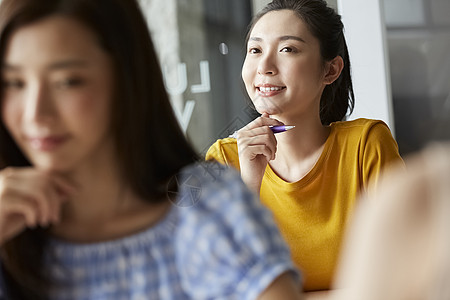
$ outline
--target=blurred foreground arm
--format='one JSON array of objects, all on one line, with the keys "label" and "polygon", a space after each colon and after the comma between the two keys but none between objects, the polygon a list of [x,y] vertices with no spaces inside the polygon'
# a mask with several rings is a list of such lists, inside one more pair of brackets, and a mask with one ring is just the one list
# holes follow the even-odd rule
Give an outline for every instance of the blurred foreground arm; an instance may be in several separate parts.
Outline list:
[{"label": "blurred foreground arm", "polygon": [[437,144],[406,160],[407,169],[395,168],[386,173],[375,193],[363,201],[356,214],[354,222],[350,226],[335,286],[345,288],[345,292],[329,299],[361,300],[450,299],[450,289],[447,284],[450,280],[450,236],[448,232],[450,225],[450,144]]},{"label": "blurred foreground arm", "polygon": [[289,300],[299,300],[304,299],[301,294],[301,289],[299,285],[295,281],[291,273],[284,273],[275,280],[272,283],[258,298],[258,300],[276,300],[280,299]]}]

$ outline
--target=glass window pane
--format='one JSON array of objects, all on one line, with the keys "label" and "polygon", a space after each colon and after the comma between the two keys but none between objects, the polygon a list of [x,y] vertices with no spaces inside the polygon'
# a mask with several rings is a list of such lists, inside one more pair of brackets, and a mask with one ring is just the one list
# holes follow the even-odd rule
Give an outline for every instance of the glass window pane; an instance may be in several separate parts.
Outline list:
[{"label": "glass window pane", "polygon": [[[401,153],[405,154],[419,149],[432,140],[450,139],[450,55],[450,22],[448,17],[450,13],[450,2],[441,0],[423,0],[419,1],[397,0],[383,0],[385,9],[393,100],[396,135]],[[408,7],[404,2],[414,2],[417,17],[415,22],[400,22],[397,20],[404,20],[405,11]]]},{"label": "glass window pane", "polygon": [[174,109],[187,136],[199,152],[203,153],[218,138],[225,137],[251,120],[254,116],[254,112],[248,108],[245,90],[241,78],[241,68],[245,54],[245,47],[244,43],[247,27],[252,17],[252,4],[250,0],[166,0],[162,1],[148,0],[140,0],[146,15],[159,56],[166,84]]}]

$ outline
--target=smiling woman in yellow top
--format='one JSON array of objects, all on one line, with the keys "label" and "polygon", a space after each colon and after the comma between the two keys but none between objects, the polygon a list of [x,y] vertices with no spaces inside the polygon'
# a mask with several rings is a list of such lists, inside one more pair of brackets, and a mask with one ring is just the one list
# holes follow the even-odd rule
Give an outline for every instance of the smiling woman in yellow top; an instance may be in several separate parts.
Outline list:
[{"label": "smiling woman in yellow top", "polygon": [[[237,139],[229,138],[218,140],[208,151],[206,159],[214,159],[233,166],[240,170],[243,181],[261,197],[262,202],[272,210],[284,237],[290,245],[293,258],[305,275],[304,289],[308,291],[328,289],[333,276],[344,230],[353,210],[359,193],[367,188],[369,182],[377,181],[383,168],[392,161],[401,161],[397,145],[388,128],[382,121],[363,119],[344,121],[347,111],[352,112],[354,101],[349,58],[340,17],[321,0],[275,0],[267,5],[254,19],[247,40],[247,55],[241,72],[248,93],[256,109],[262,115],[237,132]],[[275,135],[268,126],[284,125],[295,125],[294,129]]]}]

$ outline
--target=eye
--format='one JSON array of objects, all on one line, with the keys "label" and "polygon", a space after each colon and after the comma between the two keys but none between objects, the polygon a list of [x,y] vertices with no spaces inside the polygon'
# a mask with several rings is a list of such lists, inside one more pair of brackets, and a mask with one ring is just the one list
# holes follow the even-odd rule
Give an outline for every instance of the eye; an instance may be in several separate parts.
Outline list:
[{"label": "eye", "polygon": [[280,52],[295,52],[293,48],[289,47],[285,47],[281,49]]},{"label": "eye", "polygon": [[250,48],[248,51],[248,53],[253,54],[261,53],[261,50],[257,48]]},{"label": "eye", "polygon": [[60,88],[64,89],[77,87],[82,85],[84,82],[81,78],[75,77],[70,77],[72,78],[68,78],[58,81],[56,84],[58,88]]},{"label": "eye", "polygon": [[20,89],[24,87],[25,85],[25,84],[22,80],[18,79],[6,79],[2,81],[2,88],[5,89]]}]

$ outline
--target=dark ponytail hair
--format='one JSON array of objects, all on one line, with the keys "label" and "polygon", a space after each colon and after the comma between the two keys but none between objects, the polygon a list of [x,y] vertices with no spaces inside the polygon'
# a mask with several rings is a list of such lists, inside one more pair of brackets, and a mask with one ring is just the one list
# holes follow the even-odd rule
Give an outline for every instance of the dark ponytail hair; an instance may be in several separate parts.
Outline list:
[{"label": "dark ponytail hair", "polygon": [[312,34],[319,40],[321,56],[324,61],[329,61],[340,55],[344,62],[344,67],[339,77],[331,84],[326,86],[322,94],[320,102],[320,117],[323,125],[328,125],[332,122],[344,120],[348,111],[350,115],[354,107],[354,95],[350,67],[350,61],[345,38],[343,32],[344,27],[340,17],[333,8],[328,7],[326,1],[322,0],[273,0],[262,9],[253,19],[248,32],[247,41],[254,26],[262,16],[272,11],[285,10],[292,10],[305,23]]}]

